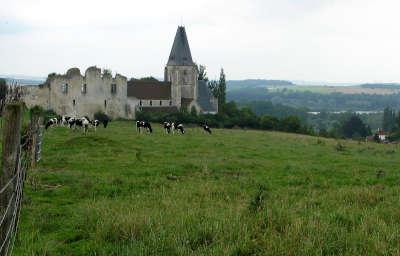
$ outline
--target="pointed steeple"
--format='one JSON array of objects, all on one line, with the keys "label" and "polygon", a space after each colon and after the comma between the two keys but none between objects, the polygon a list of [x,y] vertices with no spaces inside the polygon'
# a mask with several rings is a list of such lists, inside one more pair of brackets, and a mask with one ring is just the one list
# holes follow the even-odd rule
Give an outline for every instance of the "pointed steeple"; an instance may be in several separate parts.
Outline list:
[{"label": "pointed steeple", "polygon": [[177,66],[181,66],[194,65],[192,58],[188,41],[184,26],[179,26],[177,30],[172,48],[170,54],[169,59],[167,65]]}]

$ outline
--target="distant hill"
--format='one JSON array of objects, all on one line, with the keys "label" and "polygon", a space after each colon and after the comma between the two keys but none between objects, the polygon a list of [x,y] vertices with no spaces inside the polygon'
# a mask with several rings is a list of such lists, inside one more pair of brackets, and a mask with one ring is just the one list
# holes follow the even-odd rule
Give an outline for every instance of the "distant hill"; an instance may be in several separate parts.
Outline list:
[{"label": "distant hill", "polygon": [[12,75],[0,75],[0,78],[4,78],[7,82],[7,83],[11,84],[16,83],[20,85],[37,85],[43,83],[45,80],[45,78],[39,77],[24,76]]},{"label": "distant hill", "polygon": [[227,89],[230,90],[244,88],[248,87],[253,88],[271,86],[292,86],[296,85],[289,81],[283,80],[276,80],[256,79],[247,79],[245,80],[228,80],[227,83]]},{"label": "distant hill", "polygon": [[363,88],[380,89],[400,89],[400,84],[398,83],[368,83],[364,84],[358,85]]}]

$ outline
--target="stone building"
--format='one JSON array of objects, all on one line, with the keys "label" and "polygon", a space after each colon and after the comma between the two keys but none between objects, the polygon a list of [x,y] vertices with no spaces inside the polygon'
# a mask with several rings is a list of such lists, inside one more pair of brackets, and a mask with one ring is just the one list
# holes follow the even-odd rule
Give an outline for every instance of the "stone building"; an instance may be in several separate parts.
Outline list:
[{"label": "stone building", "polygon": [[194,108],[199,113],[218,113],[218,101],[210,92],[205,81],[198,80],[198,72],[197,65],[193,62],[186,33],[185,28],[180,26],[177,30],[168,61],[164,71],[164,81],[150,80],[140,80],[132,79],[127,81],[126,77],[118,74],[113,78],[108,72],[102,73],[100,69],[93,67],[87,69],[83,77],[78,68],[69,69],[65,75],[54,74],[49,76],[44,84],[37,87],[27,87],[25,101],[28,106],[40,105],[46,109],[51,109],[61,115],[82,116],[86,115],[91,117],[97,112],[103,112],[114,118],[135,118],[135,111],[149,111],[170,112],[177,111],[181,108],[185,108],[189,111]]}]

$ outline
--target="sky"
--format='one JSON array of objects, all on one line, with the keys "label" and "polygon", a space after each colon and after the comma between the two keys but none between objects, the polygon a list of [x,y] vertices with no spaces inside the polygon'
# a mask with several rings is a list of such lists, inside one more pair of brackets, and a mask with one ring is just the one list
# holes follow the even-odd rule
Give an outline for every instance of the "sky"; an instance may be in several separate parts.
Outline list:
[{"label": "sky", "polygon": [[229,1],[213,0],[192,1],[188,0],[107,1],[99,0],[0,0],[0,74],[43,76],[53,72],[64,73],[71,67],[79,67],[82,73],[90,66],[110,69],[129,78],[149,76],[162,77],[178,24],[185,26],[194,62],[207,66],[208,76],[212,79],[218,78],[220,69],[224,68],[227,79],[275,79],[336,82],[400,82],[400,39],[398,13],[400,9],[400,0],[233,0]]}]

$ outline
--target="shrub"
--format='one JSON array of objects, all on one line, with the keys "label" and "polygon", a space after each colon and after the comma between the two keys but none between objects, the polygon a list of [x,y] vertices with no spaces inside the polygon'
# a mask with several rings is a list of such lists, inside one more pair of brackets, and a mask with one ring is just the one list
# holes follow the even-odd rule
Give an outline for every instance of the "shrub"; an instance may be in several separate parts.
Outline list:
[{"label": "shrub", "polygon": [[94,115],[94,119],[96,119],[100,121],[102,123],[110,121],[110,119],[108,115],[107,115],[103,112],[99,112],[101,111],[97,112]]}]

